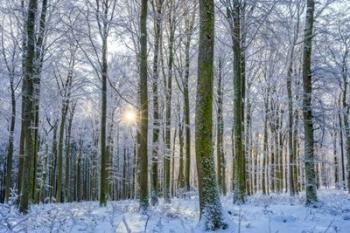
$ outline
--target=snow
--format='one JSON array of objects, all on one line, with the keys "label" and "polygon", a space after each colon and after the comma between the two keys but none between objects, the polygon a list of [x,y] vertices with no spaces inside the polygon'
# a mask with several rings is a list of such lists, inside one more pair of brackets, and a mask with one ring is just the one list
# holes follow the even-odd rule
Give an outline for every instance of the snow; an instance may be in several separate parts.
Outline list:
[{"label": "snow", "polygon": [[[113,232],[122,233],[150,232],[155,233],[176,233],[181,232],[198,233],[202,232],[199,226],[199,212],[198,199],[195,195],[186,199],[173,199],[170,205],[160,200],[159,206],[150,208],[146,215],[140,214],[138,210],[138,202],[134,200],[117,201],[108,203],[107,207],[99,207],[98,202],[90,202],[55,204],[46,204],[32,205],[30,212],[26,215],[19,214],[15,206],[0,204],[0,233],[11,232],[28,232],[32,233],[65,232],[80,233],[84,232],[105,233]],[[317,207],[305,207],[302,195],[292,198],[285,194],[273,194],[266,196],[259,194],[249,197],[247,203],[240,206],[233,204],[231,195],[222,198],[222,203],[229,228],[218,232],[271,233],[337,233],[341,232],[348,233],[350,228],[350,195],[345,192],[332,190],[323,190],[318,192],[320,201]]]}]

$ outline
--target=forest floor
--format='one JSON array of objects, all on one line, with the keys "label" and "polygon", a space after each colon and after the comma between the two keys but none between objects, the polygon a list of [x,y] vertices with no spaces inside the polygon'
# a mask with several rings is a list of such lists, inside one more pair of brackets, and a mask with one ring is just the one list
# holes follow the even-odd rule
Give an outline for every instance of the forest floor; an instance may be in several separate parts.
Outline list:
[{"label": "forest floor", "polygon": [[[138,232],[157,233],[183,233],[202,232],[198,223],[199,213],[198,198],[194,196],[186,199],[173,199],[171,204],[160,203],[157,207],[151,207],[146,216],[139,213],[137,201],[123,201],[109,202],[107,207],[99,207],[98,202],[90,202],[55,204],[41,204],[32,206],[30,212],[26,215],[19,214],[15,206],[0,205],[0,233],[7,232],[25,232],[34,233],[65,232],[82,233],[80,232],[103,233],[115,232],[120,233],[134,233]],[[222,199],[225,218],[229,225],[229,229],[219,232],[252,233],[350,233],[350,195],[341,191],[323,190],[318,193],[320,202],[316,208],[311,208],[303,206],[303,199],[302,195],[292,198],[285,194],[273,194],[269,196],[257,195],[249,197],[246,204],[240,206],[232,204],[232,196],[228,195]]]}]

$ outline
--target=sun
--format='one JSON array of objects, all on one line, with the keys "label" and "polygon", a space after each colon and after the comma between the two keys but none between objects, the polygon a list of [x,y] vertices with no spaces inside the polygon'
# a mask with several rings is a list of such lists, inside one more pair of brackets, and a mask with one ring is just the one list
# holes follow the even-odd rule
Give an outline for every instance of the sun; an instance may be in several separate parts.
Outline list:
[{"label": "sun", "polygon": [[124,112],[123,117],[123,121],[127,124],[132,124],[136,123],[137,119],[137,114],[135,109],[129,108]]}]

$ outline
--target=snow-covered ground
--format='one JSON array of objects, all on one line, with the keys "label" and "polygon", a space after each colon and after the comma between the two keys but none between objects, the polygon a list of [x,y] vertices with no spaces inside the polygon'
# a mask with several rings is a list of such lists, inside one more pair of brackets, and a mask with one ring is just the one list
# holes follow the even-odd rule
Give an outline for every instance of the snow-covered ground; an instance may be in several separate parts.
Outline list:
[{"label": "snow-covered ground", "polygon": [[[109,202],[107,207],[101,208],[97,202],[90,202],[59,204],[47,204],[33,205],[28,215],[20,215],[14,206],[0,205],[0,233],[7,232],[22,232],[37,233],[60,232],[80,232],[107,233],[111,232],[126,233],[146,232],[173,233],[201,232],[198,222],[199,213],[198,201],[197,197],[186,199],[173,199],[171,204],[160,203],[157,207],[150,209],[146,215],[141,215],[138,211],[137,201],[127,201]],[[327,190],[319,192],[320,205],[316,208],[306,208],[301,197],[291,198],[286,194],[274,194],[270,196],[255,195],[249,198],[246,204],[241,206],[233,205],[231,196],[224,197],[222,201],[226,220],[230,227],[226,230],[220,232],[263,233],[350,233],[350,195],[344,192]]]}]

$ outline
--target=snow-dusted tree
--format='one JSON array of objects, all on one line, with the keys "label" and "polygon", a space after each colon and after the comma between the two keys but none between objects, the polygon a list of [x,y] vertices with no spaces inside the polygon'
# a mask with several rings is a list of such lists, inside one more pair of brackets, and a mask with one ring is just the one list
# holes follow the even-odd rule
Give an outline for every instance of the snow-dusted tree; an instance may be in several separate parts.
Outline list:
[{"label": "snow-dusted tree", "polygon": [[243,86],[245,86],[244,81],[242,78],[242,64],[241,31],[241,12],[242,6],[239,0],[235,0],[231,3],[227,3],[227,16],[229,20],[230,24],[233,48],[233,54],[234,58],[233,65],[234,99],[234,127],[233,132],[234,154],[234,202],[239,203],[243,203],[245,198],[246,187],[245,160],[245,156],[243,144],[243,120],[244,114],[242,114],[243,110]]},{"label": "snow-dusted tree", "polygon": [[36,0],[30,0],[28,6],[26,26],[27,43],[25,57],[25,69],[22,89],[23,101],[22,105],[24,105],[22,115],[23,120],[22,124],[23,138],[23,149],[24,155],[23,170],[21,179],[20,202],[20,211],[24,213],[28,212],[28,207],[31,191],[31,182],[27,179],[31,177],[31,174],[33,165],[34,145],[32,132],[32,128],[34,124],[33,104],[34,92],[34,72],[35,50],[35,23],[37,11],[37,5],[38,5]]},{"label": "snow-dusted tree", "polygon": [[225,228],[226,224],[223,219],[222,206],[221,206],[217,184],[212,144],[212,130],[213,88],[213,75],[214,41],[215,36],[214,31],[214,0],[203,0],[199,2],[200,16],[200,32],[199,43],[198,66],[197,94],[196,101],[196,115],[195,122],[196,126],[195,139],[196,156],[197,164],[198,182],[200,209],[200,215],[206,230],[213,230]]},{"label": "snow-dusted tree", "polygon": [[311,68],[312,48],[313,35],[314,18],[315,4],[314,0],[307,0],[306,13],[304,35],[303,63],[303,108],[304,128],[305,140],[304,138],[305,173],[306,185],[305,183],[306,197],[306,204],[311,204],[317,201],[316,184],[315,164],[314,151],[314,136],[312,106],[312,72]]},{"label": "snow-dusted tree", "polygon": [[[4,175],[5,183],[4,200],[0,200],[2,201],[9,202],[11,188],[14,188],[12,180],[13,174],[14,151],[16,118],[17,114],[17,95],[16,93],[18,89],[22,75],[21,74],[20,66],[21,62],[21,55],[20,40],[22,37],[21,23],[16,20],[16,18],[6,14],[4,15],[3,23],[9,25],[6,27],[0,27],[1,33],[1,57],[4,62],[5,68],[4,73],[7,78],[9,82],[10,105],[11,107],[9,121],[9,131],[7,148],[6,159],[6,166],[4,169],[5,173]],[[7,3],[11,10],[16,7],[16,4],[11,3]]]},{"label": "snow-dusted tree", "polygon": [[154,49],[152,75],[153,106],[153,130],[152,139],[153,143],[152,158],[151,194],[152,205],[158,204],[158,167],[160,148],[160,119],[159,96],[159,66],[160,64],[159,59],[160,47],[162,35],[162,23],[163,17],[162,12],[163,4],[163,0],[152,0],[153,13],[154,23]]},{"label": "snow-dusted tree", "polygon": [[217,167],[218,181],[218,185],[220,192],[224,194],[226,193],[225,172],[225,164],[224,143],[224,130],[223,107],[224,90],[223,79],[223,65],[224,61],[223,60],[223,56],[220,56],[218,59],[217,83]]}]

